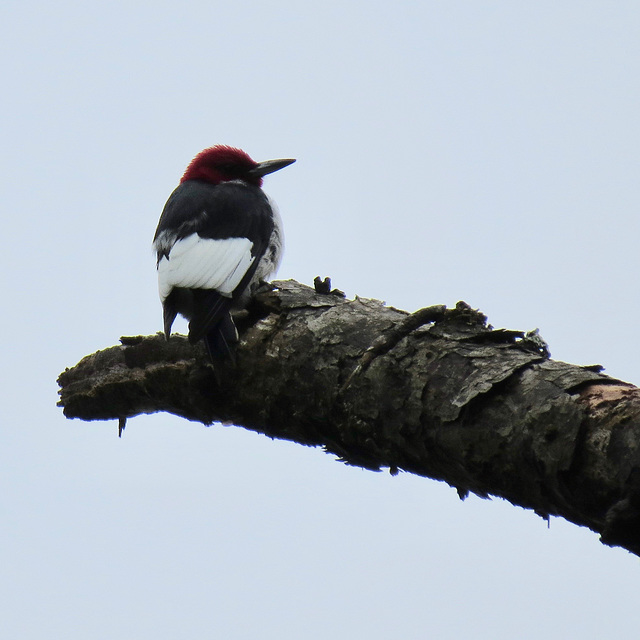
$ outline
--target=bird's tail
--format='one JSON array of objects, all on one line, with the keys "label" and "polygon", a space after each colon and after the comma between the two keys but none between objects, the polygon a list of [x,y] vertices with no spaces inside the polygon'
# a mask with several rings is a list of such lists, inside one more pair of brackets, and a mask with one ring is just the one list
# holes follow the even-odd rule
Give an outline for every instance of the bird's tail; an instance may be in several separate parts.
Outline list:
[{"label": "bird's tail", "polygon": [[204,337],[204,341],[207,351],[215,369],[218,371],[225,361],[230,361],[235,366],[236,362],[235,349],[239,339],[237,330],[230,313],[228,312],[221,317],[219,321]]},{"label": "bird's tail", "polygon": [[224,364],[230,362],[235,366],[235,349],[239,339],[237,330],[230,312],[232,304],[232,299],[213,290],[197,290],[192,290],[194,312],[189,322],[189,341],[193,344],[203,338],[209,356],[217,373],[221,370]]}]

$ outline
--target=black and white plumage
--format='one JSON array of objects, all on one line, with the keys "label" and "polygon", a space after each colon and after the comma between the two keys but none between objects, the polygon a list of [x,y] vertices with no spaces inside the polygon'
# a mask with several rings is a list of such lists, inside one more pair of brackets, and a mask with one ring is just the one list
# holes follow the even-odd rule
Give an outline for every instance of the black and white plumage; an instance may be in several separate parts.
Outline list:
[{"label": "black and white plumage", "polygon": [[205,150],[196,156],[185,172],[180,183],[166,203],[154,237],[154,248],[157,254],[158,284],[163,308],[165,337],[169,338],[176,315],[181,314],[189,320],[189,339],[192,344],[203,338],[214,365],[234,356],[234,346],[239,338],[230,312],[245,306],[261,281],[273,274],[279,266],[283,248],[282,224],[276,206],[261,189],[262,177],[293,163],[292,159],[255,162],[244,152],[236,148],[220,145]]}]

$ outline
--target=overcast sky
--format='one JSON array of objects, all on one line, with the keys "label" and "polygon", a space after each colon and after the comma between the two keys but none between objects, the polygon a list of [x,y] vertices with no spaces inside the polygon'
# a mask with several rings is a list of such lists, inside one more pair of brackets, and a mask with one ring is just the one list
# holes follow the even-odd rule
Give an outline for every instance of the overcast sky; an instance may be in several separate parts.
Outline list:
[{"label": "overcast sky", "polygon": [[636,556],[600,545],[596,534],[557,519],[545,521],[500,499],[460,501],[454,489],[428,479],[348,468],[321,451],[276,441],[233,427],[205,426],[162,414],[134,418],[119,441],[115,422],[66,421],[56,405],[56,375],[88,353],[115,344],[121,335],[149,334],[162,329],[151,240],[164,203],[194,154],[219,142],[242,147],[257,160],[294,156],[299,162],[265,180],[265,189],[279,204],[285,226],[286,252],[279,276],[311,284],[314,275],[331,276],[335,287],[409,310],[462,299],[485,312],[494,326],[522,330],[539,328],[555,358],[578,364],[602,363],[610,375],[640,384],[639,301],[640,6],[637,2],[403,1],[64,2],[4,0],[0,8],[1,98],[3,355],[0,463],[0,624],[1,637],[27,639],[385,639],[636,638],[640,627],[640,566]]}]

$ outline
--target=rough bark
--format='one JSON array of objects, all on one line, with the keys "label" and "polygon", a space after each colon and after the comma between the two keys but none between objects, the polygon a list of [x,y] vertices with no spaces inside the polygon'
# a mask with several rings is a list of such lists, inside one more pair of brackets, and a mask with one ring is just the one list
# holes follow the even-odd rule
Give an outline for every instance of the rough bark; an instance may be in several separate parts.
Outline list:
[{"label": "rough bark", "polygon": [[[370,299],[347,300],[338,293],[319,293],[294,281],[276,282],[274,290],[261,293],[242,322],[237,365],[215,376],[202,348],[190,346],[184,337],[175,336],[167,343],[161,335],[123,338],[121,345],[95,353],[59,375],[61,402],[66,417],[88,420],[120,419],[121,429],[126,418],[139,414],[164,411],[207,424],[217,421],[239,425],[275,437],[323,447],[347,463],[377,470],[386,467],[442,480],[457,488],[461,498],[470,493],[499,496],[546,517],[560,516],[598,532],[604,543],[623,547],[640,556],[640,390],[600,373],[600,367],[582,367],[550,360],[546,346],[536,335],[491,328],[483,315],[460,302],[454,310],[437,305],[409,314]],[[317,291],[328,291],[324,282]]]}]

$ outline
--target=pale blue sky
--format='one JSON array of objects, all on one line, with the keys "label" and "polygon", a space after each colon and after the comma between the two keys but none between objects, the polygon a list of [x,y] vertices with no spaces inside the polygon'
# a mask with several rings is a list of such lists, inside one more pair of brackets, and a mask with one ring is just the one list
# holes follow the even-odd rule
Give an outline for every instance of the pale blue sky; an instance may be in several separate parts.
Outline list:
[{"label": "pale blue sky", "polygon": [[603,363],[611,375],[640,383],[640,346],[635,338],[640,308],[637,288],[639,220],[640,7],[634,2],[323,2],[5,2],[0,8],[3,263],[5,380],[1,390],[0,505],[0,629],[3,637],[27,639],[332,638],[634,638],[639,628],[640,565],[636,556],[600,545],[596,535],[559,519],[546,522],[501,500],[460,500],[447,485],[403,474],[396,477],[345,467],[322,452],[261,437],[238,428],[205,427],[162,414],[132,419],[121,441],[115,424],[66,421],[56,406],[56,375],[84,355],[117,342],[119,335],[153,333],[162,327],[150,241],[163,205],[193,155],[216,142],[241,146],[257,160],[296,156],[298,163],[266,179],[264,188],[280,205],[288,244],[279,276],[308,282],[326,275],[349,294],[376,297],[408,310],[462,299],[486,313],[494,326],[526,330],[539,327],[555,358],[579,364]]}]

